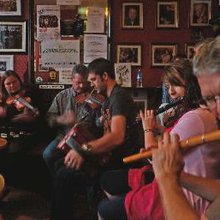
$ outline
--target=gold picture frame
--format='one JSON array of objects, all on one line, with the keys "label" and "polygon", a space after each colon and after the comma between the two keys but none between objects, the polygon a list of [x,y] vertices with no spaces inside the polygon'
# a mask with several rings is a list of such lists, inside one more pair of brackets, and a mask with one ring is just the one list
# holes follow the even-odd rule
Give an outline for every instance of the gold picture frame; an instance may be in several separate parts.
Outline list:
[{"label": "gold picture frame", "polygon": [[126,3],[122,3],[122,17],[121,15],[122,21],[122,28],[125,29],[143,29],[143,3],[138,3],[124,2]]},{"label": "gold picture frame", "polygon": [[159,28],[178,28],[179,26],[178,6],[178,2],[176,1],[158,1],[157,4],[157,23],[156,27]]},{"label": "gold picture frame", "polygon": [[121,45],[117,45],[117,53],[116,57],[117,63],[131,63],[132,66],[141,66],[142,61],[141,63],[142,46],[140,45],[135,44],[133,45],[119,44]]},{"label": "gold picture frame", "polygon": [[0,52],[5,53],[14,52],[18,53],[17,52],[25,53],[27,45],[26,46],[27,37],[27,33],[26,31],[27,27],[27,22],[25,21],[0,21],[0,37],[1,35],[0,42]]},{"label": "gold picture frame", "polygon": [[211,1],[207,0],[191,0],[190,11],[190,26],[207,26],[209,25],[209,21],[211,18]]},{"label": "gold picture frame", "polygon": [[152,67],[162,67],[166,65],[169,65],[173,58],[174,57],[176,56],[177,52],[177,45],[175,44],[152,44],[151,47],[151,63]]}]

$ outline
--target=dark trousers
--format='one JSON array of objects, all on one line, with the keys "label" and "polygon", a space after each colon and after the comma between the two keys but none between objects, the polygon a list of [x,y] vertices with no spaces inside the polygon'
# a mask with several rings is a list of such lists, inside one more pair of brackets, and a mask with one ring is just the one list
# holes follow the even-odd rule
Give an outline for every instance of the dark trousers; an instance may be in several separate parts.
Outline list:
[{"label": "dark trousers", "polygon": [[94,177],[90,177],[86,171],[82,169],[83,170],[76,170],[68,168],[66,168],[63,163],[63,165],[59,165],[56,169],[56,173],[54,181],[54,187],[52,199],[52,205],[51,220],[73,220],[74,218],[74,202],[78,202],[73,200],[75,199],[74,195],[82,194],[87,195],[89,189],[98,183],[98,174]]},{"label": "dark trousers", "polygon": [[110,199],[105,199],[100,202],[98,206],[98,212],[101,217],[106,220],[115,220],[115,219],[119,220],[123,220],[127,219],[126,214],[124,203],[125,203],[125,197],[126,193],[131,189],[128,185],[128,170],[112,170],[114,171],[109,171],[103,174],[101,178],[101,187],[103,191],[107,192],[112,195],[116,196],[118,196],[113,199],[109,200]]}]

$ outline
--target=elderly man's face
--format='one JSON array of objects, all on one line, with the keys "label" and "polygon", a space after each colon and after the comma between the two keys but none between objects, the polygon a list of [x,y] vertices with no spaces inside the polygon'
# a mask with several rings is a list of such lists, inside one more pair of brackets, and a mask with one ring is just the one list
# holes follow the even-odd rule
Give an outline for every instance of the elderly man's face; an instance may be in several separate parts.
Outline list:
[{"label": "elderly man's face", "polygon": [[213,113],[215,114],[218,119],[220,119],[220,71],[219,73],[201,76],[198,77],[198,79],[201,89],[202,95],[206,101],[208,106]]}]

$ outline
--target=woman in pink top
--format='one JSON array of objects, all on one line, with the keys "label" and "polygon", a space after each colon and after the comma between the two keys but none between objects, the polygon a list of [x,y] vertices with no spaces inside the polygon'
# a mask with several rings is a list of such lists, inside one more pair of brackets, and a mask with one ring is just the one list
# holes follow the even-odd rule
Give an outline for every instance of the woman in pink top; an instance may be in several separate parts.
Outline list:
[{"label": "woman in pink top", "polygon": [[[123,218],[116,218],[119,219],[136,219],[134,220],[148,219],[159,220],[164,219],[158,188],[155,179],[151,184],[146,184],[146,174],[145,176],[146,167],[139,169],[131,169],[126,173],[123,171],[113,171],[110,173],[103,176],[102,181],[103,190],[105,191],[110,199],[100,203],[98,211],[102,219],[114,219],[112,213],[122,213]],[[165,118],[165,124],[169,129],[172,134],[176,133],[180,136],[180,140],[197,135],[216,130],[217,126],[216,119],[207,108],[200,108],[201,94],[199,86],[196,78],[192,73],[192,68],[190,63],[186,59],[182,59],[177,62],[169,66],[165,67],[165,72],[164,81],[169,89],[169,95],[175,100],[182,96],[186,96],[186,101],[184,105],[177,108],[175,114],[171,115],[167,118]],[[184,152],[185,166],[185,171],[198,176],[216,178],[220,177],[217,167],[220,167],[220,160],[218,146],[220,144],[205,144],[191,150]],[[143,128],[145,132],[145,148],[151,147],[156,144],[154,137],[153,130],[156,125],[153,111],[144,111],[146,112],[141,114],[142,118]],[[191,203],[195,209],[202,213],[207,209],[208,202],[195,195],[188,191],[185,191],[187,198]],[[122,210],[123,206],[120,205],[123,201],[125,205],[126,214],[125,216]],[[109,195],[118,195],[112,199]],[[120,184],[117,180],[120,175]],[[118,189],[117,186],[120,186],[121,193]],[[122,183],[124,180],[124,186]],[[127,189],[127,194],[125,194]]]}]

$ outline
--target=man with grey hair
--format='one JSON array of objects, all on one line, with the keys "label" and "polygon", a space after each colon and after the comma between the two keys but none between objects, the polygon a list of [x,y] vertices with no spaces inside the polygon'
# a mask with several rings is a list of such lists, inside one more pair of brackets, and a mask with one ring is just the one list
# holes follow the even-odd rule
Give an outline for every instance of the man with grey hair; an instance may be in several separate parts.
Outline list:
[{"label": "man with grey hair", "polygon": [[74,66],[72,73],[72,86],[69,88],[63,90],[56,95],[48,111],[47,116],[47,120],[50,127],[57,128],[57,135],[55,139],[51,141],[44,151],[43,153],[43,157],[52,175],[56,174],[55,173],[55,165],[60,158],[63,158],[63,155],[60,150],[57,149],[57,146],[62,139],[69,131],[73,127],[75,123],[81,121],[82,117],[83,119],[84,126],[93,131],[97,130],[97,136],[100,129],[94,129],[96,116],[97,111],[92,110],[92,108],[88,108],[84,103],[77,102],[76,97],[81,94],[87,92],[88,88],[88,84],[87,79],[88,75],[88,71],[86,66],[79,64]]},{"label": "man with grey hair", "polygon": [[193,69],[194,73],[197,77],[201,88],[202,95],[207,104],[211,111],[215,114],[218,119],[220,119],[220,65],[220,36],[217,37],[213,39],[210,39],[206,42],[202,43],[197,47],[195,57],[194,55],[193,62]]}]

